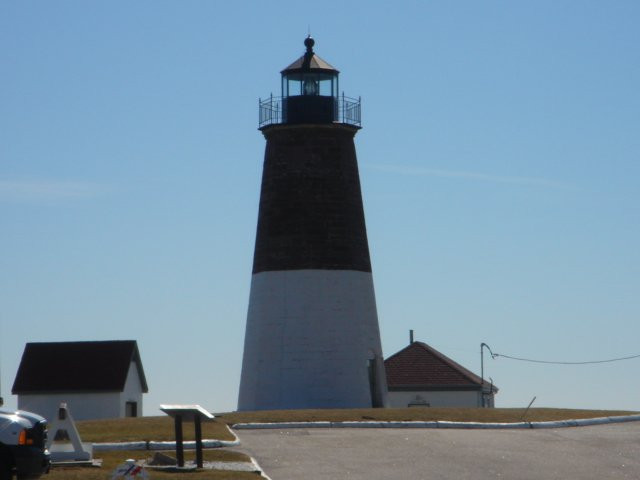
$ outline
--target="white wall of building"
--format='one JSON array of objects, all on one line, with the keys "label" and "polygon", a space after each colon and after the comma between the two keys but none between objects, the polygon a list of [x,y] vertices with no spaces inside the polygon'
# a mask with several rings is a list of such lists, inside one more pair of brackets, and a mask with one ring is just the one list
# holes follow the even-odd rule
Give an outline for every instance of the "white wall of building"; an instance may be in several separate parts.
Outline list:
[{"label": "white wall of building", "polygon": [[125,417],[125,402],[132,401],[137,402],[138,416],[142,416],[142,392],[140,380],[136,365],[132,361],[126,380],[124,390],[120,392],[72,393],[18,394],[18,409],[37,413],[44,417],[50,422],[54,419],[57,414],[60,403],[65,402],[70,410],[74,420],[102,419]]},{"label": "white wall of building", "polygon": [[389,407],[402,408],[407,407],[411,404],[426,402],[431,407],[480,407],[480,391],[389,391],[388,395]]},{"label": "white wall of building", "polygon": [[143,395],[142,394],[141,382],[137,367],[135,362],[131,362],[124,389],[120,396],[120,417],[126,416],[126,411],[125,407],[127,402],[137,402],[137,416],[142,416],[143,414],[142,405],[143,407],[142,399]]},{"label": "white wall of building", "polygon": [[371,273],[340,270],[295,270],[256,273],[252,278],[239,400],[239,410],[298,408],[343,408],[372,406],[368,369],[368,360],[378,357],[379,370],[383,370],[382,355],[372,277]]},{"label": "white wall of building", "polygon": [[89,393],[33,394],[18,394],[18,408],[24,410],[34,412],[40,414],[50,422],[56,417],[60,402],[66,402],[74,419],[78,420],[112,418],[116,418],[120,417],[121,406],[120,405],[121,392],[103,392],[99,393]]}]

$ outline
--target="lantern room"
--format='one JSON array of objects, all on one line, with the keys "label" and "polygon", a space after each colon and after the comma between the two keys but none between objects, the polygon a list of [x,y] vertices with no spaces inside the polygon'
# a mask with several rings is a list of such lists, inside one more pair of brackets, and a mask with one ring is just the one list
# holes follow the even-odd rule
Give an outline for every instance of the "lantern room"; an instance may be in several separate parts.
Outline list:
[{"label": "lantern room", "polygon": [[348,124],[360,129],[361,123],[361,99],[346,97],[343,91],[340,95],[338,79],[339,71],[315,54],[313,48],[315,41],[309,35],[304,42],[306,49],[304,54],[281,72],[281,97],[271,95],[265,99],[259,99],[259,128],[263,129],[276,124],[324,124],[339,123]]},{"label": "lantern room", "polygon": [[309,35],[304,42],[306,49],[305,54],[282,71],[282,96],[283,104],[282,119],[283,123],[331,123],[338,120],[338,70],[316,55],[313,50],[314,40]]}]

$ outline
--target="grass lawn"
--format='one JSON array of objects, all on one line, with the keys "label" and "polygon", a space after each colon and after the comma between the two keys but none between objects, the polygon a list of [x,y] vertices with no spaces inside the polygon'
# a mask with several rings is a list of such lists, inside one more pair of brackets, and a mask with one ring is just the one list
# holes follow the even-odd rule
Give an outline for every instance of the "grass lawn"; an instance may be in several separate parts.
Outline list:
[{"label": "grass lawn", "polygon": [[[146,441],[175,441],[174,420],[167,416],[161,417],[146,417],[85,421],[79,421],[75,423],[84,442],[98,443],[103,442]],[[102,468],[75,467],[71,468],[56,467],[42,480],[109,480],[114,469],[128,458],[140,460],[152,457],[155,451],[139,450],[135,451],[94,451],[94,457],[103,459]],[[246,480],[255,480],[261,478],[258,474],[246,472],[235,472],[202,470],[183,474],[149,471],[150,479],[166,479],[185,478],[197,480],[227,480],[231,479]],[[225,423],[216,421],[202,423],[202,434],[204,439],[234,440]],[[250,461],[249,457],[238,452],[215,448],[203,450],[204,461]],[[193,422],[183,422],[184,441],[195,439]],[[195,456],[194,450],[185,450],[185,461],[193,460]],[[167,453],[175,457],[175,450]]]},{"label": "grass lawn", "polygon": [[[103,459],[103,464],[101,468],[80,467],[58,467],[52,468],[49,474],[42,477],[42,480],[105,480],[110,479],[115,468],[129,458],[140,460],[152,457],[154,452],[144,451],[110,451],[106,452],[96,452],[94,457]],[[182,478],[198,480],[257,480],[261,478],[259,474],[247,472],[232,472],[204,470],[182,474],[153,471],[148,471],[149,477],[155,480]],[[215,449],[204,450],[203,456],[205,461],[248,461],[248,457],[241,453]],[[195,453],[191,451],[185,451],[185,460],[193,460]],[[175,452],[166,452],[175,456]]]},{"label": "grass lawn", "polygon": [[[215,421],[202,423],[202,434],[204,439],[234,440],[233,436],[226,427],[235,423],[256,422],[338,421],[365,421],[369,420],[390,421],[430,421],[435,420],[473,422],[520,422],[526,409],[504,408],[486,409],[478,408],[416,408],[289,410],[217,413]],[[87,442],[158,441],[174,440],[174,421],[167,416],[86,421],[78,421],[77,426],[83,441]],[[637,413],[625,411],[532,408],[526,414],[524,421],[547,421],[627,415]],[[194,440],[194,430],[191,422],[183,422],[184,440]]]},{"label": "grass lawn", "polygon": [[[102,420],[84,421],[76,422],[78,430],[83,441],[95,443],[106,442],[147,441],[175,441],[174,420],[167,416],[160,417],[144,417]],[[234,436],[229,431],[224,422],[216,421],[202,422],[202,439],[234,440]],[[195,436],[193,422],[183,422],[183,430],[184,440],[195,440]]]}]

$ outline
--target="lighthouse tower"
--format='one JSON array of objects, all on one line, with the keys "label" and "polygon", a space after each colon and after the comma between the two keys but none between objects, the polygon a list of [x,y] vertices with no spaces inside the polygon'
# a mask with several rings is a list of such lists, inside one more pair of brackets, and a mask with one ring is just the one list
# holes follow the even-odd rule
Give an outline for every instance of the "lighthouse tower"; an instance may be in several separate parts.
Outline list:
[{"label": "lighthouse tower", "polygon": [[260,129],[266,139],[266,145],[238,406],[239,410],[376,407],[385,405],[387,391],[357,162],[353,138],[360,127],[360,100],[338,95],[338,71],[313,52],[314,40],[309,36],[304,42],[305,54],[282,71],[282,96],[260,100]]}]

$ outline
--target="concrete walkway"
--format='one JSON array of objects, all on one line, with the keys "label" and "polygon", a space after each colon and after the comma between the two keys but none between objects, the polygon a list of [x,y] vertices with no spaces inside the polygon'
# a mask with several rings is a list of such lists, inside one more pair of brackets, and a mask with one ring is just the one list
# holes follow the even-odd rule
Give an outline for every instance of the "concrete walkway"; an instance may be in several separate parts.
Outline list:
[{"label": "concrete walkway", "polygon": [[407,479],[477,480],[492,479],[544,480],[553,479],[609,479],[640,479],[640,421],[618,424],[556,429],[494,430],[418,429],[370,428],[366,429],[334,428],[271,430],[242,430],[237,432],[241,441],[241,449],[256,459],[264,470],[273,480],[326,479],[372,480]]}]

